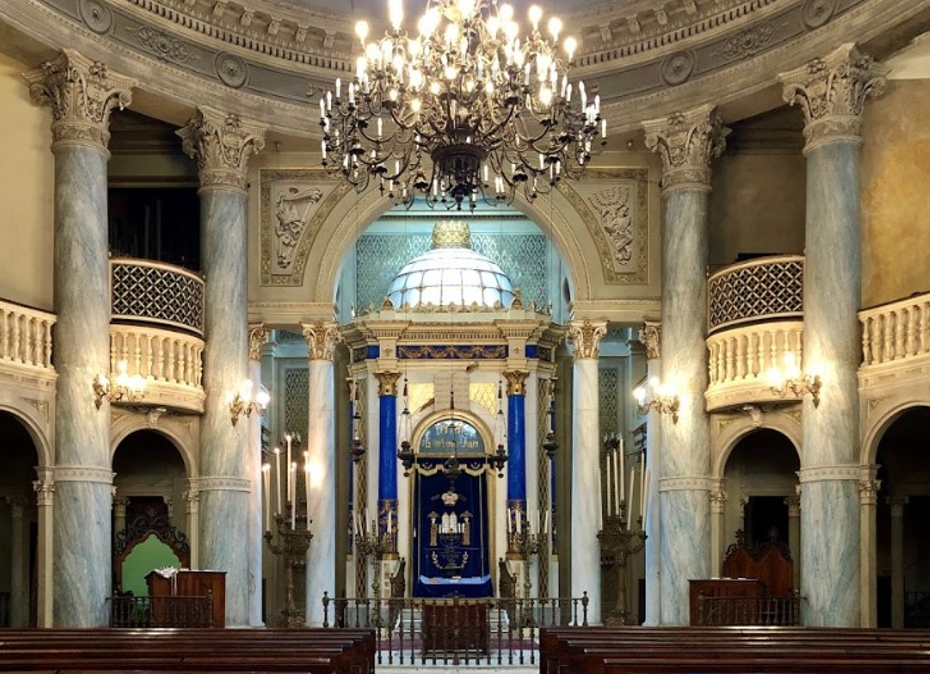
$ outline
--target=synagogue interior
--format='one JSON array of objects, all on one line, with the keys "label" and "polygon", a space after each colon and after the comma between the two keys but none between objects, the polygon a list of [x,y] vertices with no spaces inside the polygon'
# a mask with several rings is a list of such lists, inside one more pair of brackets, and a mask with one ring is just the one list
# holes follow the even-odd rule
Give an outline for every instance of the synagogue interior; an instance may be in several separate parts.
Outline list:
[{"label": "synagogue interior", "polygon": [[[770,625],[897,629],[930,627],[930,462],[930,245],[930,0],[537,0],[390,0],[9,0],[0,6],[0,359],[0,628],[92,628],[181,624],[250,628],[364,624],[427,649],[450,618],[434,607],[462,601],[492,635],[552,625]],[[487,652],[487,636],[475,633],[454,647]]]}]

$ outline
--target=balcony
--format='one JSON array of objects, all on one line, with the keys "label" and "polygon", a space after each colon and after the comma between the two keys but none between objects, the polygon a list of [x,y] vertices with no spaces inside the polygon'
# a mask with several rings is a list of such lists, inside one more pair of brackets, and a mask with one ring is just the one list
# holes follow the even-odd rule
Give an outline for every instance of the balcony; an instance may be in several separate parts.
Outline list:
[{"label": "balcony", "polygon": [[[709,383],[705,395],[706,409],[712,412],[744,405],[775,402],[766,373],[773,368],[782,366],[786,353],[794,353],[800,364],[803,328],[803,256],[783,255],[762,258],[729,266],[713,274],[708,281],[708,335]],[[787,400],[798,400],[789,393]]]},{"label": "balcony", "polygon": [[202,385],[204,281],[200,276],[183,268],[163,263],[129,258],[115,258],[111,260],[112,313],[110,335],[110,371],[116,372],[118,363],[124,359],[128,365],[128,374],[141,374],[146,380],[145,406],[164,407],[202,414],[205,396]]},{"label": "balcony", "polygon": [[7,301],[0,301],[0,371],[12,376],[15,380],[40,382],[50,386],[57,378],[52,361],[52,329],[56,321],[55,314]]},{"label": "balcony", "polygon": [[926,379],[927,366],[930,362],[930,293],[922,293],[911,297],[861,311],[859,317],[862,334],[863,361],[859,372],[861,388],[884,387],[912,382],[923,386]]}]

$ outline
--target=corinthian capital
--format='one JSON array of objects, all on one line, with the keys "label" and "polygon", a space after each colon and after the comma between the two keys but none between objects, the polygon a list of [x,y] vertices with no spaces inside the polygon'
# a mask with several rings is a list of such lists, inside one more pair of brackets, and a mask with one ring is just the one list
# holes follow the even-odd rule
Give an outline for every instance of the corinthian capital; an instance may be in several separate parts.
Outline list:
[{"label": "corinthian capital", "polygon": [[41,105],[49,104],[53,117],[52,130],[54,147],[64,144],[83,145],[105,150],[109,140],[108,121],[111,110],[118,106],[121,110],[131,103],[131,89],[138,83],[133,79],[110,71],[105,64],[89,60],[73,50],[66,49],[54,60],[45,62],[38,68],[24,74],[32,100]]},{"label": "corinthian capital", "polygon": [[335,323],[327,322],[319,322],[315,324],[303,324],[303,333],[308,345],[308,356],[310,360],[334,360],[335,347],[339,339],[338,327]]},{"label": "corinthian capital", "polygon": [[374,375],[379,383],[379,395],[384,396],[396,396],[397,392],[397,383],[401,375],[401,372],[379,372]]},{"label": "corinthian capital", "polygon": [[245,190],[247,185],[247,164],[252,155],[262,150],[264,146],[264,135],[267,129],[266,125],[241,119],[238,115],[203,106],[199,108],[196,116],[176,133],[181,137],[183,151],[198,162],[201,187],[218,186]]},{"label": "corinthian capital", "polygon": [[574,359],[598,359],[599,345],[601,339],[606,333],[606,322],[593,322],[588,319],[582,321],[574,321],[569,324],[567,336],[567,341],[574,346]]},{"label": "corinthian capital", "polygon": [[640,329],[638,334],[639,340],[646,348],[647,354],[647,358],[651,360],[659,358],[661,353],[661,322],[655,321],[646,321]]},{"label": "corinthian capital", "polygon": [[706,105],[687,112],[675,114],[670,117],[643,122],[646,147],[659,154],[663,164],[662,188],[664,194],[681,189],[710,190],[711,173],[710,168],[711,161],[722,153],[725,148],[725,139],[730,130],[724,126],[713,105]]},{"label": "corinthian capital", "polygon": [[885,89],[887,68],[875,63],[870,57],[862,55],[852,42],[838,48],[825,57],[816,59],[803,66],[779,75],[783,87],[783,98],[788,103],[801,105],[806,123],[804,131],[806,142],[805,153],[821,144],[838,140],[860,142],[861,115],[866,99],[880,95]]}]

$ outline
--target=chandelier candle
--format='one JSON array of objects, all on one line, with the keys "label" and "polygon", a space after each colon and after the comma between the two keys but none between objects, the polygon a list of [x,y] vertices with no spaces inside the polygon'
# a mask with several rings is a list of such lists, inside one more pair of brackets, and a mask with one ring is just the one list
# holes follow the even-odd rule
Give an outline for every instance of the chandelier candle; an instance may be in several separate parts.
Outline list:
[{"label": "chandelier candle", "polygon": [[362,192],[373,186],[394,203],[410,206],[419,194],[430,207],[461,208],[464,202],[473,210],[479,197],[489,204],[512,203],[518,191],[529,201],[552,190],[563,177],[578,179],[595,154],[606,146],[606,120],[600,116],[600,95],[588,96],[583,82],[577,82],[580,104],[573,103],[569,73],[578,42],[571,36],[559,42],[562,23],[556,16],[549,19],[546,34],[540,30],[543,12],[537,5],[529,8],[530,31],[523,37],[512,6],[484,0],[430,0],[413,33],[403,29],[404,8],[399,0],[389,0],[390,30],[379,40],[368,42],[368,24],[362,20],[355,26],[360,48],[354,79],[348,83],[345,99],[342,79],[319,100],[323,166]]}]

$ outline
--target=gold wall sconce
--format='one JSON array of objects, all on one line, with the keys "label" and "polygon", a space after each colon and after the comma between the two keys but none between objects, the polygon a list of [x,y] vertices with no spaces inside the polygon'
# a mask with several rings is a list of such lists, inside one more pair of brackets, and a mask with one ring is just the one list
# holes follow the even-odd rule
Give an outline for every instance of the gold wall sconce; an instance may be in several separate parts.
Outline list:
[{"label": "gold wall sconce", "polygon": [[638,404],[640,413],[646,415],[652,408],[661,414],[671,415],[673,423],[677,423],[680,406],[680,397],[669,385],[661,383],[658,378],[654,377],[649,380],[648,391],[646,386],[640,386],[634,389],[633,394]]},{"label": "gold wall sconce", "polygon": [[768,374],[771,392],[781,398],[785,398],[790,391],[796,397],[803,397],[806,393],[810,393],[815,407],[819,406],[822,383],[820,375],[803,372],[798,364],[796,355],[792,352],[785,352],[784,357],[784,364],[782,368],[771,368]]},{"label": "gold wall sconce", "polygon": [[240,416],[250,417],[253,411],[262,417],[270,401],[270,394],[261,386],[253,393],[253,382],[245,379],[239,391],[232,392],[227,395],[231,423],[235,427]]},{"label": "gold wall sconce", "polygon": [[146,380],[138,373],[128,375],[128,364],[126,360],[120,360],[117,365],[117,374],[112,379],[106,375],[97,374],[92,383],[95,407],[99,410],[105,399],[112,403],[118,402],[133,403],[139,402],[144,398]]}]

